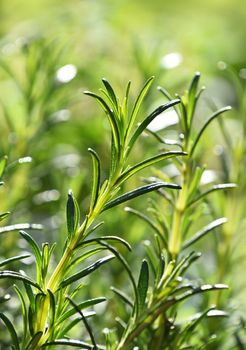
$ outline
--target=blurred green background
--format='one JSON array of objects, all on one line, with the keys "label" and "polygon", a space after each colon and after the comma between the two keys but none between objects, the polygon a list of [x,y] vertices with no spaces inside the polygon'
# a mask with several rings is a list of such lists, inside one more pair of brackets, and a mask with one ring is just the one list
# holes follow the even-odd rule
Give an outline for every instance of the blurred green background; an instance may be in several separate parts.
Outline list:
[{"label": "blurred green background", "polygon": [[134,39],[140,44],[147,56],[151,56],[151,52],[156,49],[161,57],[170,52],[179,52],[183,56],[182,71],[188,73],[200,70],[206,74],[216,67],[217,62],[221,60],[226,61],[232,64],[244,65],[246,52],[245,46],[246,34],[245,26],[246,10],[244,0],[217,0],[197,1],[192,0],[182,1],[160,1],[156,0],[150,1],[140,0],[130,1],[124,0],[54,1],[22,1],[14,0],[8,1],[0,0],[0,32],[4,43],[25,36],[44,35],[62,42],[68,48],[70,61],[78,64],[88,70],[95,66],[98,75],[105,74],[119,82],[119,78],[125,78],[125,73],[133,70],[132,44]]}]

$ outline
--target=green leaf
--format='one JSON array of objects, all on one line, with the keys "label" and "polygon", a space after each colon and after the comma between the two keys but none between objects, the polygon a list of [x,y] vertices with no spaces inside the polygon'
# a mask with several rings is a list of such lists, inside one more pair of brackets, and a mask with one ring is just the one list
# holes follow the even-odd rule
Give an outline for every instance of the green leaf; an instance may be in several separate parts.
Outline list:
[{"label": "green leaf", "polygon": [[103,77],[102,81],[105,87],[112,102],[115,106],[116,108],[118,107],[118,103],[117,98],[112,87],[108,81],[104,78]]},{"label": "green leaf", "polygon": [[1,214],[0,215],[0,222],[4,220],[8,215],[9,217],[10,212],[6,212]]},{"label": "green leaf", "polygon": [[211,231],[216,228],[226,223],[227,221],[227,219],[223,217],[216,220],[215,220],[203,228],[199,231],[190,239],[184,242],[183,246],[183,250],[184,249],[190,246],[199,240]]},{"label": "green leaf", "polygon": [[19,224],[11,225],[3,227],[0,228],[0,234],[20,230],[32,229],[37,230],[42,230],[43,228],[43,226],[39,224],[34,224],[22,223],[24,224]]},{"label": "green leaf", "polygon": [[80,217],[80,213],[79,206],[75,198],[74,198],[72,190],[69,190],[68,195],[66,211],[67,215],[67,224],[68,238],[70,239],[75,233],[79,225]]},{"label": "green leaf", "polygon": [[[98,304],[106,301],[107,299],[103,297],[97,297],[99,298],[89,299],[87,300],[78,304],[77,305],[77,306],[80,310],[91,307]],[[68,318],[72,316],[76,313],[76,310],[73,308],[67,311],[58,318],[57,323],[59,323],[59,324],[64,321]]]},{"label": "green leaf", "polygon": [[[131,81],[129,81],[127,85],[126,91],[124,99],[122,106],[122,113],[124,117],[128,117],[129,98],[129,94],[131,85]],[[128,125],[129,127],[129,124]]]},{"label": "green leaf", "polygon": [[81,310],[73,300],[68,296],[66,296],[66,297],[74,308],[77,313],[81,316],[82,320],[89,335],[92,343],[94,347],[93,348],[94,350],[98,350],[94,335],[93,334],[92,330],[89,324],[84,316],[82,311]]},{"label": "green leaf", "polygon": [[[94,255],[106,249],[107,248],[100,247],[96,247],[98,248],[90,249],[91,250],[84,252],[86,253],[81,254],[73,260],[70,263],[66,272],[69,272],[73,267]],[[77,246],[76,249],[78,248]]]},{"label": "green leaf", "polygon": [[224,284],[215,284],[213,285],[207,284],[195,288],[191,290],[187,291],[181,295],[175,298],[175,302],[179,302],[184,300],[196,294],[198,294],[210,291],[215,291],[219,290],[228,289],[228,286]]},{"label": "green leaf", "polygon": [[[42,345],[42,347],[51,346],[63,345],[67,347],[69,346],[73,347],[77,347],[81,349],[85,349],[92,350],[96,348],[94,346],[84,342],[76,340],[68,339],[58,339],[50,342],[48,342]],[[98,350],[99,349],[103,349],[105,348],[97,345]]]},{"label": "green leaf", "polygon": [[33,238],[26,232],[24,231],[20,231],[21,236],[28,242],[32,249],[36,259],[36,266],[38,281],[41,276],[41,272],[42,262],[41,252],[37,244]]},{"label": "green leaf", "polygon": [[102,97],[94,93],[87,91],[85,91],[84,94],[88,95],[96,99],[103,108],[105,112],[109,119],[110,124],[114,142],[116,148],[117,154],[119,153],[120,149],[120,130],[117,119],[116,119],[114,114],[112,110],[104,100]]},{"label": "green leaf", "polygon": [[143,243],[148,259],[151,268],[154,275],[156,275],[156,274],[158,267],[159,262],[156,255],[152,244],[149,240],[145,240]]},{"label": "green leaf", "polygon": [[110,255],[96,261],[96,262],[90,265],[86,268],[71,276],[61,282],[59,288],[63,288],[69,285],[74,282],[79,280],[79,279],[88,275],[97,269],[102,265],[116,257],[114,255]]},{"label": "green leaf", "polygon": [[158,189],[163,187],[175,189],[180,189],[180,186],[175,184],[168,183],[162,182],[157,182],[155,183],[149,184],[138,188],[132,191],[126,193],[106,203],[102,210],[103,211],[107,210],[124,202],[147,193]]},{"label": "green leaf", "polygon": [[188,109],[187,113],[188,123],[189,128],[190,128],[196,105],[197,97],[196,99],[197,93],[197,91],[200,78],[200,74],[201,73],[197,72],[194,77],[191,83],[188,93],[188,104],[187,109]]},{"label": "green leaf", "polygon": [[5,324],[11,336],[12,342],[15,348],[15,350],[20,350],[18,338],[17,334],[15,330],[14,326],[7,316],[2,313],[0,313],[0,317]]},{"label": "green leaf", "polygon": [[[58,332],[57,338],[63,337],[67,337],[67,335],[71,330],[74,327],[80,322],[81,322],[81,317],[75,317],[77,318],[72,318],[72,320],[69,319],[67,323],[64,327],[59,330],[59,334]],[[84,312],[84,317],[88,318],[96,315],[97,314],[93,311],[87,311],[89,312]]]},{"label": "green leaf", "polygon": [[42,250],[41,257],[42,261],[41,266],[41,273],[43,284],[44,284],[47,273],[49,261],[50,260],[49,245],[48,243],[44,243],[42,246]]},{"label": "green leaf", "polygon": [[10,271],[6,270],[7,271],[1,271],[0,274],[0,279],[5,278],[9,279],[20,280],[27,283],[28,284],[33,286],[41,291],[42,291],[39,285],[34,281],[30,278],[26,276],[14,271]]},{"label": "green leaf", "polygon": [[174,100],[173,99],[172,97],[167,90],[159,86],[157,88],[158,92],[159,91],[170,101]]},{"label": "green leaf", "polygon": [[231,107],[229,106],[222,108],[214,113],[206,122],[199,132],[197,136],[189,153],[189,157],[193,157],[192,156],[194,152],[198,142],[206,129],[211,122],[216,118],[223,113],[231,110]]},{"label": "green leaf", "polygon": [[8,157],[6,156],[4,156],[0,161],[0,178],[2,178],[4,171],[6,167]]},{"label": "green leaf", "polygon": [[28,314],[28,323],[30,334],[30,335],[34,335],[34,317],[35,307],[34,309],[30,306],[29,305]]},{"label": "green leaf", "polygon": [[125,181],[135,174],[141,170],[145,169],[145,168],[155,164],[158,162],[171,158],[179,156],[186,156],[187,154],[186,152],[174,151],[170,152],[165,152],[147,159],[135,165],[124,171],[118,179],[116,183],[116,185],[118,185]]},{"label": "green leaf", "polygon": [[48,289],[49,299],[50,303],[49,316],[49,325],[52,330],[55,321],[56,307],[56,303],[54,294]]},{"label": "green leaf", "polygon": [[189,341],[189,340],[193,335],[197,326],[198,326],[205,317],[207,317],[208,312],[214,309],[214,307],[211,307],[203,312],[195,315],[196,316],[193,316],[191,320],[185,328],[180,334],[180,344]]},{"label": "green leaf", "polygon": [[124,209],[125,211],[137,216],[138,217],[145,222],[155,231],[162,241],[165,247],[167,248],[167,241],[157,224],[146,215],[141,212],[136,210],[129,207],[125,207]]},{"label": "green leaf", "polygon": [[139,125],[129,141],[127,154],[129,154],[133,147],[133,146],[138,138],[151,122],[152,121],[160,114],[169,108],[170,108],[179,103],[180,103],[180,100],[178,99],[174,100],[173,100],[165,104],[160,106],[156,109]]},{"label": "green leaf", "polygon": [[26,294],[29,300],[30,306],[30,307],[32,310],[33,312],[35,309],[35,302],[34,293],[31,286],[27,283],[24,282],[24,286],[26,291]]},{"label": "green leaf", "polygon": [[23,338],[24,336],[23,344],[27,335],[28,319],[28,314],[26,305],[25,298],[22,291],[18,288],[19,287],[15,285],[13,286],[18,296],[21,303],[22,314],[23,322]]},{"label": "green leaf", "polygon": [[155,77],[150,77],[152,78],[149,78],[143,87],[138,96],[133,107],[133,109],[129,119],[129,123],[128,125],[125,139],[127,140],[129,135],[130,135],[132,128],[134,124],[143,100],[148,92],[153,82],[154,78]]},{"label": "green leaf", "polygon": [[188,203],[190,199],[191,199],[197,190],[203,173],[205,169],[200,167],[196,167],[191,183],[189,187],[189,191],[187,201]]},{"label": "green leaf", "polygon": [[141,267],[138,283],[138,286],[137,286],[139,298],[138,300],[139,304],[139,308],[138,309],[140,313],[144,310],[145,304],[145,302],[147,295],[149,280],[149,269],[147,260],[143,260]]},{"label": "green leaf", "polygon": [[114,287],[110,287],[110,288],[123,302],[127,304],[131,307],[133,308],[134,306],[133,302],[132,302],[127,294],[120,290]]},{"label": "green leaf", "polygon": [[89,148],[88,150],[90,153],[92,157],[93,165],[93,182],[91,196],[90,212],[93,209],[97,201],[98,196],[100,187],[100,174],[101,172],[100,167],[101,169],[100,163],[100,159],[98,155],[93,149]]},{"label": "green leaf", "polygon": [[23,255],[12,257],[8,259],[6,259],[0,262],[0,267],[2,267],[10,263],[21,260],[27,258],[31,257],[30,256],[29,254],[25,254]]},{"label": "green leaf", "polygon": [[120,243],[126,247],[129,251],[132,251],[131,245],[125,240],[123,238],[116,236],[102,236],[99,238],[94,238],[90,240],[85,240],[87,241],[82,242],[82,244],[86,244],[85,245],[92,242],[99,242],[99,244],[101,240],[106,241],[115,241]]},{"label": "green leaf", "polygon": [[44,332],[40,331],[38,332],[32,336],[32,338],[25,349],[26,350],[31,350],[35,349],[39,341],[43,334],[43,333]]},{"label": "green leaf", "polygon": [[119,251],[111,245],[107,243],[104,241],[99,241],[99,243],[103,246],[107,247],[109,251],[111,251],[114,255],[121,263],[124,267],[129,277],[132,284],[133,289],[135,297],[135,301],[136,301],[133,315],[135,316],[138,315],[138,304],[139,306],[138,299],[138,295],[137,286],[131,269],[125,258],[121,255]]},{"label": "green leaf", "polygon": [[189,202],[187,205],[188,206],[192,205],[208,195],[208,194],[221,190],[225,190],[235,188],[237,187],[237,185],[233,183],[224,183],[226,184],[222,184],[214,185],[213,187],[206,191],[202,193]]}]

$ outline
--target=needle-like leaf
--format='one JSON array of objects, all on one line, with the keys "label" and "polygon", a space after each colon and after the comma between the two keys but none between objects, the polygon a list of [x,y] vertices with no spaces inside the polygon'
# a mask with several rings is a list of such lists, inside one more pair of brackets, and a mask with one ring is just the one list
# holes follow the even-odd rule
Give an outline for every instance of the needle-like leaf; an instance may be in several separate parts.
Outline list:
[{"label": "needle-like leaf", "polygon": [[79,206],[73,194],[72,190],[69,190],[68,195],[66,212],[67,216],[67,225],[68,237],[69,239],[75,234],[77,227],[78,229],[80,218],[80,213]]},{"label": "needle-like leaf", "polygon": [[189,157],[192,157],[193,154],[198,143],[198,142],[206,129],[211,122],[216,118],[223,113],[231,110],[231,107],[229,106],[222,108],[214,113],[206,122],[199,132],[193,144],[189,153]]},{"label": "needle-like leaf", "polygon": [[96,203],[98,197],[100,186],[100,172],[101,174],[100,165],[100,159],[98,155],[93,149],[89,148],[88,150],[90,153],[92,157],[93,167],[93,178],[92,176],[93,181],[91,194],[91,198],[90,211],[93,209]]},{"label": "needle-like leaf", "polygon": [[39,285],[34,281],[30,278],[17,272],[13,271],[5,270],[0,272],[0,279],[4,279],[2,278],[9,279],[20,280],[28,284],[33,286],[41,291],[41,289]]},{"label": "needle-like leaf", "polygon": [[138,188],[132,191],[126,193],[112,200],[105,204],[104,208],[103,206],[103,211],[107,210],[113,207],[125,202],[134,198],[163,187],[175,189],[180,189],[180,186],[175,184],[161,182],[157,182],[155,183],[149,184]]},{"label": "needle-like leaf", "polygon": [[14,326],[8,317],[2,313],[0,313],[0,318],[5,324],[11,336],[12,341],[15,350],[20,350],[18,337]]},{"label": "needle-like leaf", "polygon": [[69,285],[74,282],[79,280],[79,279],[88,275],[97,269],[102,265],[116,257],[114,255],[110,255],[96,261],[96,262],[92,264],[75,274],[63,280],[60,284],[59,288],[63,288]]},{"label": "needle-like leaf", "polygon": [[133,146],[138,138],[147,127],[156,117],[169,108],[173,107],[174,106],[179,103],[181,102],[179,101],[181,100],[177,99],[166,103],[166,104],[160,106],[156,109],[147,117],[146,117],[144,121],[139,125],[129,141],[127,155],[129,154],[133,147]]},{"label": "needle-like leaf", "polygon": [[190,239],[185,242],[184,241],[183,248],[184,249],[190,246],[199,240],[211,231],[216,228],[226,223],[228,219],[224,218],[220,218],[220,219],[215,220],[208,225],[203,228],[199,231]]},{"label": "needle-like leaf", "polygon": [[150,77],[152,78],[149,78],[143,87],[138,96],[135,103],[131,114],[129,120],[129,122],[126,133],[126,138],[127,140],[131,132],[132,128],[134,124],[140,108],[142,103],[152,84],[154,79],[154,77]]},{"label": "needle-like leaf", "polygon": [[186,156],[187,154],[186,152],[174,151],[170,152],[165,152],[147,159],[131,167],[123,172],[122,174],[118,179],[116,184],[118,185],[125,181],[138,172],[161,161],[175,157],[182,156]]},{"label": "needle-like leaf", "polygon": [[146,297],[147,295],[149,280],[149,269],[147,260],[143,260],[141,267],[137,289],[138,287],[138,292],[139,297],[138,299],[139,305],[138,309],[140,314],[143,310],[144,310]]}]

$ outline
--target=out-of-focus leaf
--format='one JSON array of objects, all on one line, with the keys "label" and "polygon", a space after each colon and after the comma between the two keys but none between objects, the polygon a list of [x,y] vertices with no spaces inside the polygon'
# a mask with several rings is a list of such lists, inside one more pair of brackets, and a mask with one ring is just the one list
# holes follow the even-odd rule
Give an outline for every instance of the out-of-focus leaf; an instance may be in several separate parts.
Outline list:
[{"label": "out-of-focus leaf", "polygon": [[156,223],[147,216],[141,212],[126,206],[125,211],[131,213],[135,215],[147,223],[157,234],[163,242],[165,247],[167,247],[167,242],[164,236],[160,230]]},{"label": "out-of-focus leaf", "polygon": [[26,255],[23,255],[12,257],[8,259],[4,259],[6,260],[0,262],[0,267],[2,267],[9,264],[10,263],[21,260],[27,258],[31,257],[30,256],[29,254],[24,254]]},{"label": "out-of-focus leaf", "polygon": [[125,303],[129,305],[129,306],[133,308],[134,304],[133,303],[128,296],[127,294],[122,291],[114,287],[109,288]]},{"label": "out-of-focus leaf", "polygon": [[206,284],[188,291],[179,296],[175,298],[175,303],[178,302],[182,301],[188,298],[193,295],[202,293],[210,291],[215,291],[219,290],[228,289],[228,286],[224,284],[213,284],[215,285]]},{"label": "out-of-focus leaf", "polygon": [[1,213],[0,216],[0,222],[4,220],[5,218],[9,216],[10,212],[4,212],[6,213]]},{"label": "out-of-focus leaf", "polygon": [[195,203],[203,198],[209,194],[220,190],[225,190],[235,188],[237,187],[237,185],[233,183],[224,183],[226,184],[221,184],[215,185],[210,189],[202,193],[196,197],[187,204],[187,206],[189,206]]},{"label": "out-of-focus leaf", "polygon": [[189,157],[192,157],[193,154],[198,143],[198,142],[206,129],[211,122],[216,118],[223,113],[231,110],[231,107],[229,106],[222,108],[214,113],[206,122],[199,132],[197,136],[194,141],[193,145],[189,153]]},{"label": "out-of-focus leaf", "polygon": [[5,324],[11,336],[12,341],[15,350],[20,350],[18,338],[16,331],[14,326],[7,316],[2,313],[0,313],[0,317]]},{"label": "out-of-focus leaf", "polygon": [[34,281],[30,278],[26,276],[14,271],[10,271],[6,270],[7,271],[1,271],[0,274],[0,279],[4,278],[7,279],[21,280],[22,281],[37,288],[37,289],[41,290],[40,286]]},{"label": "out-of-focus leaf", "polygon": [[43,228],[43,226],[39,224],[32,224],[25,223],[21,224],[18,224],[6,226],[0,228],[0,234],[3,233],[22,230],[31,229],[38,230],[42,230]]},{"label": "out-of-focus leaf", "polygon": [[189,200],[193,198],[193,196],[196,192],[200,182],[202,175],[204,171],[204,168],[198,167],[196,167],[195,172],[192,179],[191,183],[189,187],[189,191],[187,199],[187,202],[189,202]]},{"label": "out-of-focus leaf", "polygon": [[184,242],[183,246],[183,250],[184,249],[190,246],[199,240],[204,236],[214,229],[226,223],[228,219],[224,218],[220,218],[216,220],[215,220],[203,228],[199,231],[190,239]]},{"label": "out-of-focus leaf", "polygon": [[25,298],[22,291],[17,287],[19,286],[14,285],[14,288],[18,296],[21,303],[22,314],[23,322],[23,336],[25,341],[25,339],[27,334],[28,320],[28,313],[26,304],[25,299]]},{"label": "out-of-focus leaf", "polygon": [[43,333],[44,332],[40,331],[38,332],[32,336],[32,338],[25,349],[27,350],[31,350],[35,349],[39,341],[43,334]]}]

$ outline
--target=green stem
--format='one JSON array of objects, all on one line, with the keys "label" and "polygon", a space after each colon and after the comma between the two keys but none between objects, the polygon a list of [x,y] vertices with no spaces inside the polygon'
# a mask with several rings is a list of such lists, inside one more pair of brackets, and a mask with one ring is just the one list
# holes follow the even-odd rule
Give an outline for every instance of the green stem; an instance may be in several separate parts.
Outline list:
[{"label": "green stem", "polygon": [[184,164],[183,173],[182,172],[183,183],[181,191],[180,189],[174,212],[172,224],[170,237],[168,246],[169,252],[173,260],[175,260],[180,251],[181,247],[181,243],[182,239],[181,235],[182,231],[181,230],[183,218],[184,211],[186,206],[188,188],[187,179],[187,164]]},{"label": "green stem", "polygon": [[[89,215],[88,219],[85,220],[79,228],[65,250],[61,259],[56,267],[47,284],[46,289],[52,291],[50,292],[55,293],[58,287],[63,274],[67,267],[73,255],[75,249],[77,245],[81,240],[86,230],[90,227],[108,199],[110,195],[113,185],[109,185],[102,194],[100,198],[98,199],[97,204],[93,210]],[[43,335],[40,339],[36,347],[36,350],[39,350],[45,342],[50,334],[49,330],[46,330],[46,325],[49,314],[49,298],[48,293],[44,300],[40,306],[41,310],[41,316],[37,327],[37,331],[42,331]]]}]

